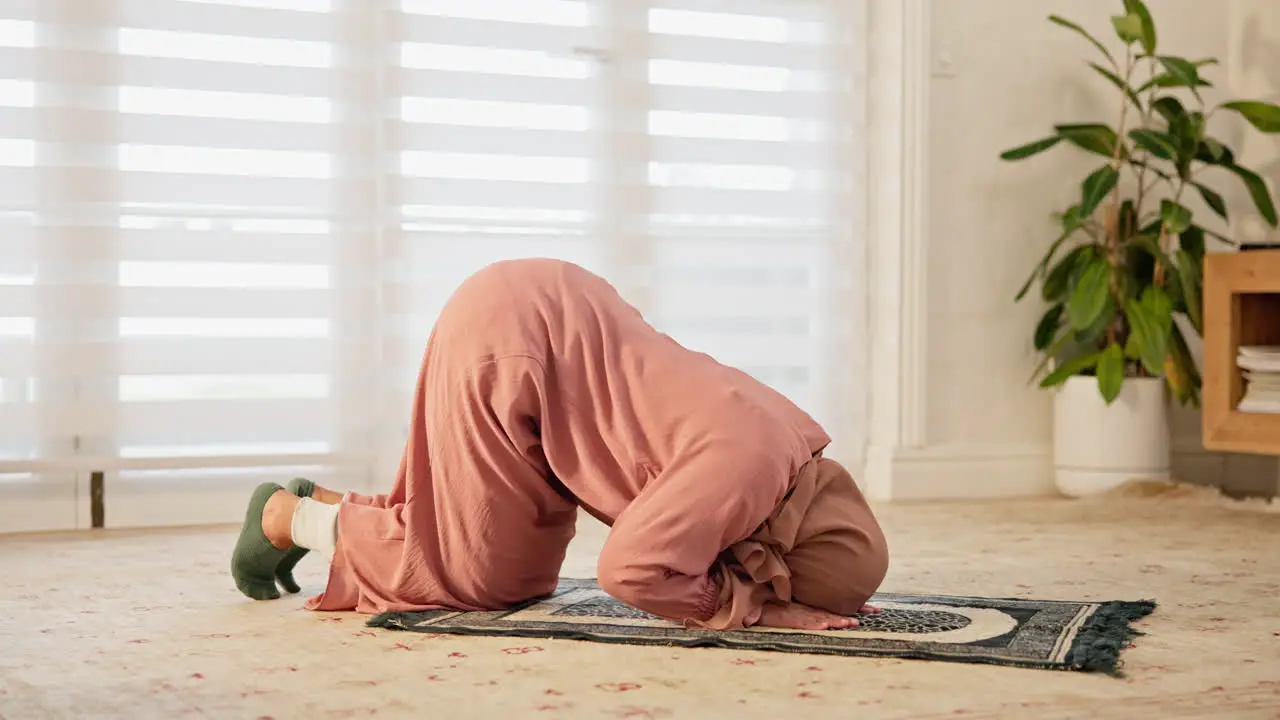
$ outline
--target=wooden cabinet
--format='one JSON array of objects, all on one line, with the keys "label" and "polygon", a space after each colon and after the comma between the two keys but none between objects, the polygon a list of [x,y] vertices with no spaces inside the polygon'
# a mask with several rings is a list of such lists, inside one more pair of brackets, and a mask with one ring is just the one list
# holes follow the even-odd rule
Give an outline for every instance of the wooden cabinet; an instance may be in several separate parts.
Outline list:
[{"label": "wooden cabinet", "polygon": [[1217,253],[1206,255],[1204,277],[1204,340],[1202,402],[1203,444],[1208,450],[1280,456],[1280,414],[1247,413],[1236,410],[1244,391],[1244,379],[1237,365],[1238,350],[1243,345],[1280,345],[1280,250],[1257,250],[1231,253]]}]

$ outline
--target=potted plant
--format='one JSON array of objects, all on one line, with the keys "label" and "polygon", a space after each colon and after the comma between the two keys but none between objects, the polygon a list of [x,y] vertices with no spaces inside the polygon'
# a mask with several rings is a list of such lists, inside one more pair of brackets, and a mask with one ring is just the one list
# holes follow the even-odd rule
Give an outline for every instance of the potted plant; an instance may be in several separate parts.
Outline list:
[{"label": "potted plant", "polygon": [[1158,52],[1156,23],[1142,0],[1123,0],[1123,12],[1110,19],[1123,51],[1116,54],[1081,26],[1056,15],[1050,21],[1084,37],[1101,55],[1088,66],[1117,90],[1116,125],[1095,122],[1056,125],[1052,135],[1002,153],[1004,161],[1023,160],[1064,144],[1098,156],[1098,165],[1081,181],[1079,200],[1057,215],[1061,229],[1015,299],[1022,302],[1038,284],[1038,299],[1048,304],[1034,331],[1034,346],[1044,357],[1034,376],[1042,388],[1054,388],[1054,447],[1056,482],[1064,495],[1079,496],[1101,492],[1132,479],[1163,479],[1169,475],[1168,394],[1183,404],[1199,405],[1200,376],[1191,352],[1202,330],[1201,299],[1203,261],[1207,237],[1234,244],[1224,233],[1229,220],[1228,203],[1212,183],[1227,180],[1246,190],[1262,219],[1276,227],[1276,209],[1265,180],[1239,162],[1229,146],[1209,133],[1209,120],[1222,113],[1236,113],[1260,132],[1280,133],[1280,106],[1248,99],[1206,106],[1202,90],[1213,86],[1203,75],[1215,59],[1192,60]]}]

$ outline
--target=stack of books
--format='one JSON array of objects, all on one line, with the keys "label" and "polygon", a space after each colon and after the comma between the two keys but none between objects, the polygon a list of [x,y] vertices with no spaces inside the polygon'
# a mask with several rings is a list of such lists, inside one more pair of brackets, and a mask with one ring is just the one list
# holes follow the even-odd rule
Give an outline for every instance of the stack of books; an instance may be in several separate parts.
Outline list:
[{"label": "stack of books", "polygon": [[1237,366],[1241,369],[1245,382],[1245,390],[1243,398],[1237,407],[1238,412],[1280,414],[1280,346],[1241,346],[1238,351]]}]

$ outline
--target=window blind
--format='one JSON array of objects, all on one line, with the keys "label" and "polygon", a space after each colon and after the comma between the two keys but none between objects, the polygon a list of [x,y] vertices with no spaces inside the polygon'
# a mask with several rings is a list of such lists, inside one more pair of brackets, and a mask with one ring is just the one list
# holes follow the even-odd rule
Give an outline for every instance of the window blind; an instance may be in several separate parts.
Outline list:
[{"label": "window blind", "polygon": [[5,355],[6,361],[41,358],[30,393],[20,394],[23,367],[4,368],[7,412],[3,436],[25,443],[5,450],[44,472],[70,473],[76,480],[71,525],[88,522],[87,477],[96,470],[105,473],[109,525],[224,521],[234,517],[245,490],[263,479],[332,471],[340,465],[334,375],[343,340],[335,321],[342,293],[334,278],[345,219],[338,149],[344,138],[336,111],[338,18],[325,1],[283,0],[209,2],[185,0],[118,0],[96,3],[40,0],[27,6],[24,63],[5,62],[8,104],[34,105],[34,112],[8,118],[31,136],[3,155],[27,175],[8,175],[4,196],[35,247],[6,247],[4,262],[16,263],[18,288],[31,314],[5,323],[28,352]]},{"label": "window blind", "polygon": [[863,65],[854,45],[863,21],[856,4],[787,0],[532,1],[401,0],[394,19],[399,60],[392,91],[400,101],[391,144],[399,154],[399,227],[389,268],[388,311],[395,317],[391,355],[399,369],[383,394],[388,469],[406,429],[396,409],[407,397],[431,320],[457,284],[488,261],[545,254],[572,260],[607,276],[660,328],[688,346],[740,367],[788,395],[825,422],[855,465],[862,458],[855,336],[861,326],[855,227],[861,210],[859,133]]},{"label": "window blind", "polygon": [[301,473],[337,487],[384,488],[398,466],[419,358],[437,312],[464,277],[490,262],[513,257],[552,256],[577,262],[612,279],[655,324],[688,346],[743,368],[792,397],[826,423],[843,447],[861,449],[855,357],[860,300],[855,286],[860,201],[860,18],[855,7],[828,0],[181,0],[17,0],[0,6],[0,470],[0,530],[86,526],[90,472],[105,473],[107,526],[234,521],[252,484]]},{"label": "window blind", "polygon": [[65,449],[47,441],[51,431],[57,430],[57,400],[46,379],[59,372],[51,349],[55,327],[42,321],[42,308],[56,302],[57,287],[39,272],[48,257],[47,246],[40,244],[42,218],[50,209],[37,204],[40,177],[36,169],[45,122],[54,101],[38,81],[49,74],[38,62],[39,19],[35,2],[16,2],[0,5],[0,529],[41,529],[62,524],[73,506],[76,489],[74,476],[38,460],[65,457]]},{"label": "window blind", "polygon": [[394,471],[407,430],[408,412],[418,365],[435,317],[455,288],[470,274],[496,260],[543,255],[571,260],[599,272],[601,240],[591,232],[598,202],[592,181],[598,147],[599,76],[593,59],[582,51],[594,42],[597,27],[591,3],[570,0],[398,0],[391,9],[389,21],[394,60],[386,91],[394,99],[386,144],[393,164],[394,232],[388,236],[385,266],[386,361],[389,368],[381,393],[381,472]]},{"label": "window blind", "polygon": [[858,293],[850,280],[858,256],[852,250],[861,169],[855,128],[860,119],[861,66],[851,60],[859,17],[839,3],[764,0],[741,2],[655,0],[648,11],[647,94],[647,215],[653,278],[648,296],[653,321],[680,341],[741,369],[779,390],[817,417],[837,440],[833,455],[855,464],[860,460],[856,350],[851,341],[860,321]]},{"label": "window blind", "polygon": [[322,2],[193,2],[189,0],[117,0],[114,225],[109,232],[117,246],[107,266],[115,286],[114,365],[96,376],[116,405],[98,413],[85,408],[82,432],[97,451],[120,458],[113,514],[134,510],[120,520],[133,524],[164,515],[165,495],[201,490],[214,497],[292,472],[313,472],[337,465],[335,352],[342,342],[335,320],[342,298],[335,281],[342,216],[341,114],[338,109],[338,16]]}]

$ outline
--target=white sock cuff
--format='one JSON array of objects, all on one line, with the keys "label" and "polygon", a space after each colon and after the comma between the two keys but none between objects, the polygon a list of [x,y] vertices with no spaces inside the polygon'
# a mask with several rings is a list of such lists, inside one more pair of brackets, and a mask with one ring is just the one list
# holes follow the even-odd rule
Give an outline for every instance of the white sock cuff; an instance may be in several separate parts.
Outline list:
[{"label": "white sock cuff", "polygon": [[340,505],[329,505],[310,498],[301,498],[296,508],[291,521],[291,539],[297,545],[321,553],[331,560],[336,552],[337,520]]}]

